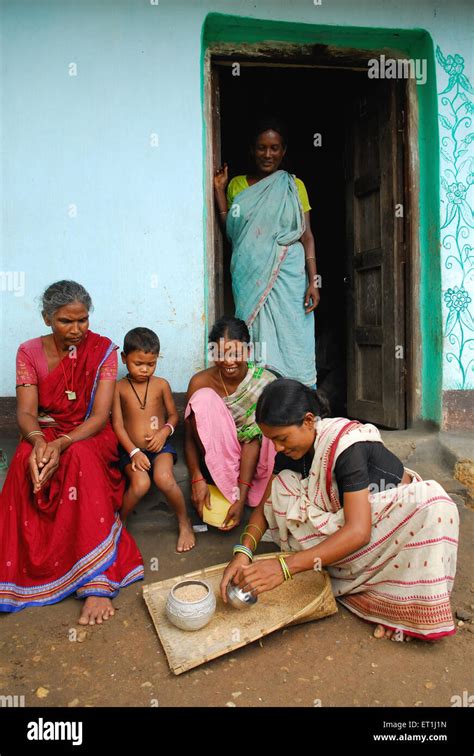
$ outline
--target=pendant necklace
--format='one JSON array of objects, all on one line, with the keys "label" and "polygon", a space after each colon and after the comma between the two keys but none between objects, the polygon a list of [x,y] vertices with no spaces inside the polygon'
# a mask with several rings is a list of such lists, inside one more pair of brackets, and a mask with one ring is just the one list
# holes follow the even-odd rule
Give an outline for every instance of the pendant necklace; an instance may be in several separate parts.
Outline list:
[{"label": "pendant necklace", "polygon": [[60,354],[54,335],[53,336],[53,340],[61,365],[64,378],[65,388],[66,386],[65,392],[67,396],[68,400],[76,400],[77,396],[74,390],[74,380],[75,358],[70,356],[71,366],[71,387],[69,390],[68,386],[65,367],[64,369],[63,359]]},{"label": "pendant necklace", "polygon": [[222,376],[222,374],[219,369],[219,375],[223,386],[227,397],[229,397],[229,393],[228,392]]},{"label": "pendant necklace", "polygon": [[229,397],[230,396],[227,390],[227,388],[223,379],[221,371],[218,369],[219,376],[223,387],[225,391],[227,397]]},{"label": "pendant necklace", "polygon": [[147,378],[146,387],[145,393],[143,401],[141,400],[139,395],[134,386],[129,376],[127,374],[127,379],[138,401],[140,408],[140,409],[144,410],[146,406],[147,398],[148,391],[150,378],[149,377]]}]

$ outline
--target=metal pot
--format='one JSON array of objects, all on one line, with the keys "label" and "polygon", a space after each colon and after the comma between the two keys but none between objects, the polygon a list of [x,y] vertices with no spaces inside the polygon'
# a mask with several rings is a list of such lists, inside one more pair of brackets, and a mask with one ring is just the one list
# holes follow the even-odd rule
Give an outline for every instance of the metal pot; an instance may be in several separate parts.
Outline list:
[{"label": "metal pot", "polygon": [[250,592],[245,592],[231,582],[229,582],[226,591],[228,599],[231,604],[234,608],[241,609],[247,608],[253,606],[257,601],[257,596],[255,596]]},{"label": "metal pot", "polygon": [[[213,591],[208,583],[202,580],[197,580],[189,579],[177,583],[170,591],[166,605],[166,614],[170,622],[180,629],[188,631],[193,631],[198,630],[208,624],[215,612],[216,606],[216,599]],[[178,598],[175,594],[176,589],[188,585],[199,585],[204,586],[207,590],[207,594],[203,598],[196,601],[184,601]]]}]

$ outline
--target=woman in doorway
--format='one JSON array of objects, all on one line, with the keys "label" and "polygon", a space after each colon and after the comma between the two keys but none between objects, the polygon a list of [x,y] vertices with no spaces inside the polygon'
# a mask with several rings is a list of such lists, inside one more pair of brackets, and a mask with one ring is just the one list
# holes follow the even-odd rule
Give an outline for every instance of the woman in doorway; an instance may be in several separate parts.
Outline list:
[{"label": "woman in doorway", "polygon": [[214,366],[194,375],[189,384],[185,414],[185,454],[192,485],[192,501],[201,518],[204,506],[210,508],[209,490],[205,478],[210,478],[225,497],[232,504],[223,524],[224,529],[236,528],[242,516],[245,504],[255,506],[259,504],[272,473],[275,454],[273,444],[263,436],[255,421],[255,411],[257,400],[263,389],[276,378],[271,372],[249,361],[251,346],[249,332],[244,321],[225,316],[215,323],[208,337]]},{"label": "woman in doorway", "polygon": [[[359,617],[376,624],[375,637],[393,636],[397,640],[411,636],[429,640],[456,632],[449,600],[456,569],[459,517],[456,505],[440,485],[432,480],[424,481],[414,472],[404,468],[399,459],[385,448],[375,426],[345,419],[325,417],[326,409],[317,393],[297,382],[281,379],[264,389],[257,405],[256,419],[264,434],[287,459],[275,465],[275,475],[261,503],[250,518],[251,535],[243,538],[247,553],[236,550],[234,558],[225,571],[221,586],[222,596],[226,602],[225,588],[230,580],[257,594],[274,588],[298,572],[327,567],[336,599]],[[252,550],[267,527],[273,539],[289,556],[252,563]]]},{"label": "woman in doorway", "polygon": [[124,483],[118,467],[117,440],[109,420],[117,371],[117,347],[110,340],[89,330],[90,295],[79,283],[60,280],[47,288],[42,299],[42,316],[52,332],[21,344],[17,354],[17,418],[22,438],[11,463],[0,499],[0,611],[15,612],[27,607],[55,603],[72,594],[85,600],[79,622],[83,624],[101,623],[115,614],[111,600],[121,588],[143,577],[144,573],[141,555],[132,537],[122,526],[119,515]]},{"label": "woman in doorway", "polygon": [[314,317],[313,313],[319,302],[314,240],[310,223],[310,206],[304,183],[280,167],[287,149],[285,133],[281,125],[272,117],[259,122],[254,132],[251,151],[255,166],[254,173],[234,177],[228,185],[228,169],[226,164],[217,171],[214,180],[215,194],[220,220],[232,245],[231,275],[236,317],[245,321],[250,330],[252,340],[265,356],[264,360],[267,366],[284,376],[295,378],[310,386],[316,386]]}]

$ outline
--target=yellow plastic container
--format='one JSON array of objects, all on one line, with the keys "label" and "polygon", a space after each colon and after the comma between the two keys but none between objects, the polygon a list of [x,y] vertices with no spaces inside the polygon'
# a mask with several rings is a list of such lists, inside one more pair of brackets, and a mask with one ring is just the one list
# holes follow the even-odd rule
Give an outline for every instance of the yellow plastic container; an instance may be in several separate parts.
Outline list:
[{"label": "yellow plastic container", "polygon": [[[212,509],[208,509],[205,505],[203,508],[203,521],[207,524],[216,527],[222,527],[226,516],[231,504],[223,495],[216,486],[208,484],[208,488],[210,493],[210,498]],[[230,526],[233,522],[232,520],[229,524]]]}]

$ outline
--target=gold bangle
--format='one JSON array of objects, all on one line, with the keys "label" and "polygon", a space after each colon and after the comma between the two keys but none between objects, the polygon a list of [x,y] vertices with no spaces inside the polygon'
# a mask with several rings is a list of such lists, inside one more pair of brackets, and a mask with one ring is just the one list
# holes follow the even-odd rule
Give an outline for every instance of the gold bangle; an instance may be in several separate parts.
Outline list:
[{"label": "gold bangle", "polygon": [[257,525],[253,523],[249,523],[246,525],[246,529],[249,527],[255,527],[259,532],[261,537],[263,536],[263,532],[261,528]]},{"label": "gold bangle", "polygon": [[316,260],[315,256],[307,256],[309,257],[305,257],[305,261],[312,260],[310,259]]},{"label": "gold bangle", "polygon": [[44,438],[45,434],[40,430],[34,430],[30,432],[25,436],[25,440],[29,439],[31,436],[36,435],[42,435]]},{"label": "gold bangle", "polygon": [[255,545],[253,550],[257,549],[258,543],[255,538],[252,534],[245,531],[244,531],[242,535],[241,534],[240,542],[242,543],[244,536],[246,536],[250,537],[253,541]]},{"label": "gold bangle", "polygon": [[59,435],[59,438],[64,437],[66,437],[72,444],[73,442],[73,440],[68,434],[64,433]]}]

